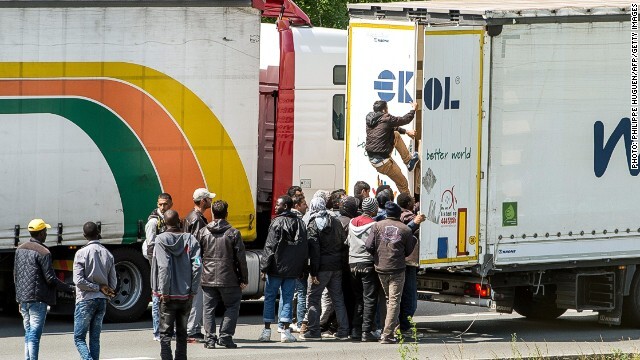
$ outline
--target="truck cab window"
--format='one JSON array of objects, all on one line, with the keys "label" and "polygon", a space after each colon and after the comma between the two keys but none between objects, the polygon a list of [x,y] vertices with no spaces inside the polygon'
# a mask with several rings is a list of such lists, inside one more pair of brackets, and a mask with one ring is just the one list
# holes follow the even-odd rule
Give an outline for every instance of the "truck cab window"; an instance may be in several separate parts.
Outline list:
[{"label": "truck cab window", "polygon": [[345,94],[338,94],[333,96],[332,126],[332,135],[334,140],[344,140],[345,126]]},{"label": "truck cab window", "polygon": [[344,65],[335,65],[333,69],[333,84],[336,85],[346,85],[346,66]]}]

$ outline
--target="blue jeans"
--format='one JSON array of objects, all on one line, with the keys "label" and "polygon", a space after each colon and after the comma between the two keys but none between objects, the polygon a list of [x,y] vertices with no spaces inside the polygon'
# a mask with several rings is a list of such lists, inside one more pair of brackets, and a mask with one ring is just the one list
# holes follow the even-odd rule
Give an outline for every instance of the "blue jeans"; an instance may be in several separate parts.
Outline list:
[{"label": "blue jeans", "polygon": [[279,314],[279,321],[285,323],[291,323],[293,314],[292,309],[292,302],[296,279],[292,278],[284,278],[275,276],[267,275],[264,296],[263,319],[265,323],[274,323],[275,305],[279,289],[282,295],[282,310]]},{"label": "blue jeans", "polygon": [[22,315],[25,332],[25,360],[38,360],[39,344],[46,318],[47,310],[47,304],[43,302],[30,302],[28,303],[20,303],[20,311]]},{"label": "blue jeans", "polygon": [[[100,351],[100,335],[104,316],[106,312],[107,300],[103,298],[83,300],[76,303],[74,318],[74,342],[82,360],[98,360]],[[86,339],[87,332],[89,332],[89,347],[87,346]]]},{"label": "blue jeans", "polygon": [[[294,296],[297,301],[296,312],[296,324],[299,328],[301,326],[307,311],[306,301],[307,291],[307,280],[296,279],[295,286],[295,292]],[[283,303],[282,296],[281,295],[279,304],[278,313],[279,315],[282,311]],[[280,322],[278,327],[283,328],[282,322]]]},{"label": "blue jeans", "polygon": [[160,336],[160,298],[154,295],[152,295],[152,314],[153,330],[153,334],[154,338],[159,338]]},{"label": "blue jeans", "polygon": [[413,317],[417,308],[417,272],[418,268],[413,266],[407,266],[405,272],[405,281],[402,294],[400,308],[400,330],[403,331],[411,329],[411,325],[408,319],[409,316]]}]

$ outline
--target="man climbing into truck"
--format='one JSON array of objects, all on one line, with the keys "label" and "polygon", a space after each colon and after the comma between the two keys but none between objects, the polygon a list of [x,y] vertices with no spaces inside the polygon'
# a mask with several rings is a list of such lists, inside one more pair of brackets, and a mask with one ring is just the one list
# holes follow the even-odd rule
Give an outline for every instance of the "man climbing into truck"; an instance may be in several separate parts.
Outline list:
[{"label": "man climbing into truck", "polygon": [[407,130],[400,127],[408,124],[414,119],[417,103],[411,103],[412,109],[408,113],[401,117],[397,117],[388,113],[387,101],[379,100],[374,102],[373,107],[373,111],[366,115],[366,141],[365,148],[371,164],[381,174],[386,175],[394,181],[400,192],[409,194],[408,181],[402,173],[400,168],[391,157],[392,152],[395,147],[409,171],[413,170],[419,161],[419,155],[415,152],[411,155],[400,135],[405,134],[411,137],[415,136],[415,130]]}]

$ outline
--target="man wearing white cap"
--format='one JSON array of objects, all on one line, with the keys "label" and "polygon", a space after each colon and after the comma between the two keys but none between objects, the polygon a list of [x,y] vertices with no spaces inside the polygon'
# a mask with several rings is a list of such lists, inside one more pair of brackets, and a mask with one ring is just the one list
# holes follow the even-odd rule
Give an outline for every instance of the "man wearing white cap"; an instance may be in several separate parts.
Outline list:
[{"label": "man wearing white cap", "polygon": [[56,275],[52,266],[52,260],[50,251],[44,244],[47,234],[47,229],[52,227],[41,219],[34,219],[27,226],[32,239],[18,247],[15,253],[14,272],[14,281],[16,289],[16,299],[20,306],[20,311],[24,319],[25,339],[25,359],[30,360],[38,359],[39,344],[47,313],[47,305],[56,305],[56,289],[72,293],[76,288],[59,280]]},{"label": "man wearing white cap", "polygon": [[[195,236],[198,241],[200,241],[197,235],[199,231],[207,226],[208,221],[204,214],[206,210],[211,208],[213,198],[217,195],[204,188],[197,188],[193,194],[194,208],[185,218],[183,222],[183,231],[188,232]],[[188,338],[189,342],[204,342],[204,336],[201,331],[203,320],[203,289],[200,287],[196,296],[193,300],[192,307],[188,322],[187,328]]]}]

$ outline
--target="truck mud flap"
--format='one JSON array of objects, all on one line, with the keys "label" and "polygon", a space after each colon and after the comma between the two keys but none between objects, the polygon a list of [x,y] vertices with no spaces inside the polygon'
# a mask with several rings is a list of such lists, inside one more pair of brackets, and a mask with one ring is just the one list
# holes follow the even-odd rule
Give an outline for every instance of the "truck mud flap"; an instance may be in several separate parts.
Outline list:
[{"label": "truck mud flap", "polygon": [[507,288],[493,288],[494,305],[496,312],[505,313],[512,314],[514,306],[515,288],[513,287],[509,287]]},{"label": "truck mud flap", "polygon": [[621,325],[623,306],[623,298],[625,283],[626,273],[626,269],[620,269],[616,271],[615,285],[615,289],[614,308],[608,311],[600,311],[598,317],[598,323],[602,324],[613,325]]}]

